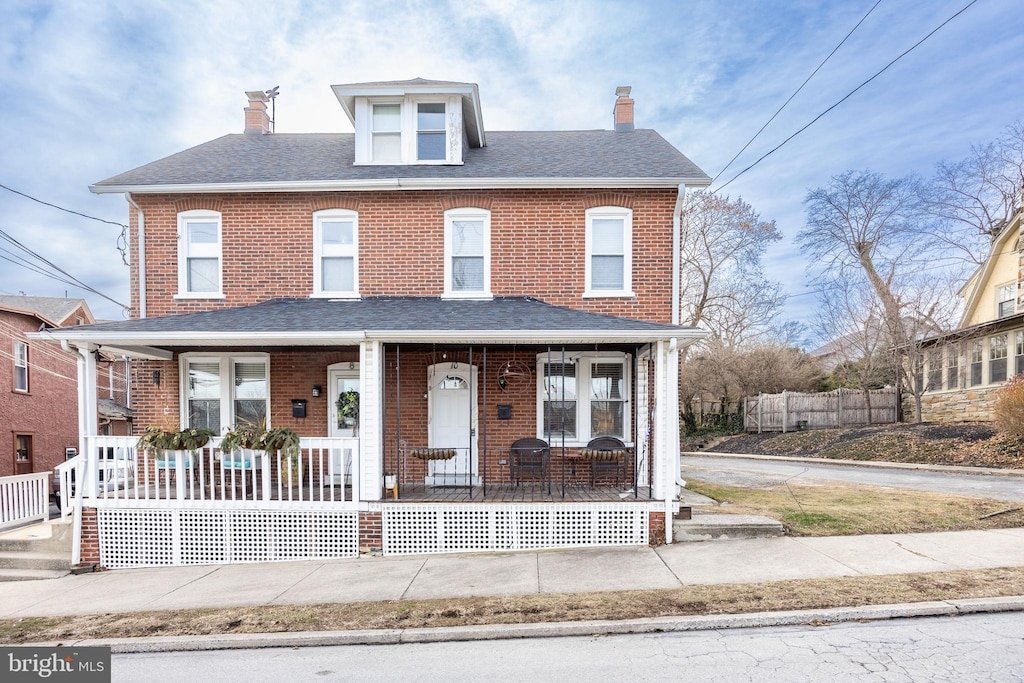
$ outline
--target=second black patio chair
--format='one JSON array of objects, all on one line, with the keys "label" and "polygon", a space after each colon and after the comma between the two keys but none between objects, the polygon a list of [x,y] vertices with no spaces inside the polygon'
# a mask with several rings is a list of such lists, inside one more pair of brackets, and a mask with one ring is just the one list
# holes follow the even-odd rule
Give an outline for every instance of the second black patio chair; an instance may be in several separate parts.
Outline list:
[{"label": "second black patio chair", "polygon": [[590,462],[590,472],[591,486],[594,487],[599,479],[614,473],[616,485],[626,478],[626,465],[628,450],[624,443],[618,438],[605,436],[592,439],[580,452],[581,458]]},{"label": "second black patio chair", "polygon": [[515,441],[511,446],[509,460],[511,484],[516,485],[525,479],[541,482],[547,481],[550,475],[550,448],[546,441],[536,438],[523,438]]}]

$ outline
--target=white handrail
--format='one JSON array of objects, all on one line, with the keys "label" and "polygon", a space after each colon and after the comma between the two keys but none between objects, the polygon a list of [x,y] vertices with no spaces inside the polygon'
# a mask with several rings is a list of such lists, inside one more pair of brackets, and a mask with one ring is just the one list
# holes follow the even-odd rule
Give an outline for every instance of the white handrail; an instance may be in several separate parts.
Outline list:
[{"label": "white handrail", "polygon": [[43,472],[19,475],[0,477],[0,529],[24,523],[49,520],[49,490],[50,472]]}]

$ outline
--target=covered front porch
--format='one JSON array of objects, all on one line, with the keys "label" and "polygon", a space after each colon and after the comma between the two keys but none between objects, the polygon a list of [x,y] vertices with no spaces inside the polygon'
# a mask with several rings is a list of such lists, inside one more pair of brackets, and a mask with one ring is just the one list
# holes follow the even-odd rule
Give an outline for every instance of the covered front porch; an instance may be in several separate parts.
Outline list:
[{"label": "covered front porch", "polygon": [[[206,562],[209,557],[185,552],[210,540],[219,562],[292,557],[279,549],[339,556],[375,547],[387,554],[650,542],[651,521],[671,542],[668,520],[677,508],[678,430],[676,381],[678,349],[702,334],[696,330],[559,308],[526,298],[488,301],[385,298],[358,301],[280,300],[243,308],[59,330],[80,353],[81,454],[62,468],[65,478],[76,477],[76,525],[85,522],[81,557],[114,556],[116,544],[132,543],[129,532],[156,514],[168,528],[170,563]],[[293,429],[301,435],[299,454],[222,452],[218,437],[191,454],[160,458],[138,451],[134,437],[102,437],[90,432],[88,411],[95,405],[94,352],[100,348],[134,356],[137,426],[174,420],[175,425],[209,427],[220,434],[247,415]],[[314,538],[333,535],[344,540],[328,548]],[[96,552],[87,543],[92,523],[97,526]],[[105,566],[134,566],[129,562],[98,559]],[[249,555],[235,553],[240,546],[258,548]]]}]

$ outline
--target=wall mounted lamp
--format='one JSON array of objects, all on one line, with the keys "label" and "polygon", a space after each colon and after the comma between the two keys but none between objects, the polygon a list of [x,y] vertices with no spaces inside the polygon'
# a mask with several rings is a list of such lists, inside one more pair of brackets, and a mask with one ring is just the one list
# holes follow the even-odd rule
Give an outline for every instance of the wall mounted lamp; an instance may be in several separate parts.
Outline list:
[{"label": "wall mounted lamp", "polygon": [[314,385],[312,388],[312,396],[315,397],[319,397],[321,394],[322,389],[321,385]]}]

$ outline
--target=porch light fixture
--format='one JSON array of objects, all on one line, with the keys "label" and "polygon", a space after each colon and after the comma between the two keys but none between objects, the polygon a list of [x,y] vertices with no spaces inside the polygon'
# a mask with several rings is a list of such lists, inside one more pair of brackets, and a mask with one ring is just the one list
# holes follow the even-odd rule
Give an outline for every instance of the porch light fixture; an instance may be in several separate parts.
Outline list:
[{"label": "porch light fixture", "polygon": [[161,380],[161,374],[160,370],[154,370],[152,373],[152,383],[156,386],[160,386]]},{"label": "porch light fixture", "polygon": [[312,396],[314,397],[318,397],[321,395],[321,391],[322,389],[321,385],[314,385],[312,388]]}]

